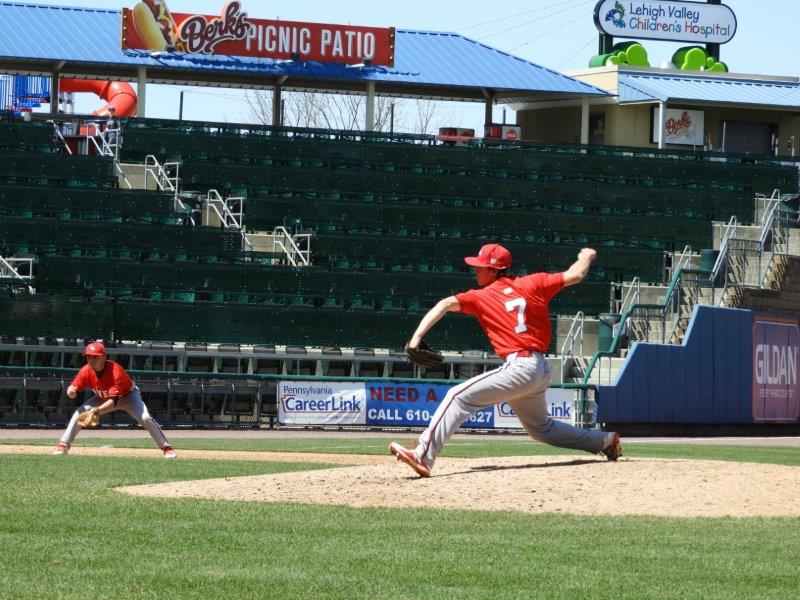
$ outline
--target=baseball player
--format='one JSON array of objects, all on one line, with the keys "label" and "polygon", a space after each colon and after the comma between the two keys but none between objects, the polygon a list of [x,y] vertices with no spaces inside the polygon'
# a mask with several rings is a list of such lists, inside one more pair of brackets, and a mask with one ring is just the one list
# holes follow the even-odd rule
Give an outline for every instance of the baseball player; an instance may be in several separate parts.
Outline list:
[{"label": "baseball player", "polygon": [[502,366],[474,377],[450,389],[434,414],[428,427],[420,436],[416,449],[410,450],[393,441],[389,447],[391,453],[423,477],[428,477],[436,459],[444,444],[466,419],[481,408],[508,401],[531,438],[555,446],[582,450],[592,453],[604,453],[609,460],[615,461],[622,453],[619,434],[579,428],[550,418],[546,409],[545,392],[549,385],[550,371],[543,354],[549,346],[551,335],[548,302],[565,287],[579,283],[586,275],[596,255],[596,250],[585,248],[581,250],[575,263],[562,273],[537,273],[513,278],[507,273],[512,261],[510,251],[498,244],[483,245],[477,256],[464,258],[467,264],[474,267],[478,288],[443,299],[424,316],[408,344],[409,348],[418,348],[424,336],[447,312],[459,312],[476,317],[497,354],[506,361]]},{"label": "baseball player", "polygon": [[107,359],[104,345],[98,342],[94,342],[87,345],[84,352],[87,362],[79,371],[67,390],[67,396],[72,399],[76,399],[78,392],[88,388],[96,394],[75,411],[53,454],[63,455],[68,453],[72,442],[80,430],[79,414],[89,411],[93,411],[100,415],[117,410],[125,410],[144,428],[148,431],[163,452],[165,458],[171,459],[176,457],[176,453],[166,439],[161,428],[149,413],[141,398],[140,391],[126,371],[120,364]]}]

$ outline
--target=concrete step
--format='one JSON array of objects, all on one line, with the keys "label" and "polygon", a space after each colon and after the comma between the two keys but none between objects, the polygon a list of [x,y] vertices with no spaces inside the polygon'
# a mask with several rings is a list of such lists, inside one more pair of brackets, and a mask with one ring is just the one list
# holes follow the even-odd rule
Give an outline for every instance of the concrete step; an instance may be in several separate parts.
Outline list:
[{"label": "concrete step", "polygon": [[[619,357],[604,357],[596,363],[588,383],[607,385],[613,382],[625,361],[625,358]],[[582,381],[586,369],[591,361],[591,357],[586,356],[584,357],[575,357],[575,363],[569,374],[571,376],[565,380],[578,382]]]},{"label": "concrete step", "polygon": [[144,165],[136,163],[117,163],[122,173],[117,172],[117,176],[120,188],[125,189],[138,189],[157,190],[158,188],[154,178],[150,177],[145,177]]},{"label": "concrete step", "polygon": [[[573,353],[579,353],[585,355],[590,355],[597,351],[598,346],[599,328],[599,319],[588,317],[584,319],[583,338],[582,348],[578,338],[573,347]],[[565,316],[559,315],[555,332],[556,346],[557,351],[560,352],[569,332],[574,316]]]},{"label": "concrete step", "polygon": [[249,244],[248,244],[246,249],[258,252],[272,252],[273,250],[274,237],[271,233],[257,232],[249,232],[245,234]]},{"label": "concrete step", "polygon": [[[735,237],[739,239],[752,240],[758,240],[761,233],[761,225],[738,225],[736,229],[736,233]],[[722,238],[727,228],[727,221],[725,222],[714,222],[712,225],[712,248],[718,251],[721,247]]]}]

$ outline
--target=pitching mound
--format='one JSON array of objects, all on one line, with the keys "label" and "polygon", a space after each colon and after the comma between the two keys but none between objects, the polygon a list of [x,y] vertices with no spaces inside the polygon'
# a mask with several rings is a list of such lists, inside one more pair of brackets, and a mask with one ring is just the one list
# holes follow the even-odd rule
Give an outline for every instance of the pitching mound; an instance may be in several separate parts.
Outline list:
[{"label": "pitching mound", "polygon": [[[122,492],[153,497],[187,498],[336,505],[359,507],[408,507],[574,514],[579,515],[646,515],[672,517],[709,517],[800,516],[800,468],[752,463],[650,459],[622,459],[614,464],[598,458],[552,457],[519,457],[466,460],[439,459],[430,479],[418,479],[407,466],[378,457],[336,457],[334,461],[341,464],[342,459],[363,465],[293,473],[179,482],[118,488]],[[332,457],[314,454],[315,462],[323,462]]]}]

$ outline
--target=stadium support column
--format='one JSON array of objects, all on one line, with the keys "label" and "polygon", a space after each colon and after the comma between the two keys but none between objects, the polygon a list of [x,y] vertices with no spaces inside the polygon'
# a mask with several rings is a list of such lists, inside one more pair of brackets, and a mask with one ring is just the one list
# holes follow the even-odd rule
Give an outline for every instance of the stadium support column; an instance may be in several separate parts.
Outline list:
[{"label": "stadium support column", "polygon": [[272,126],[279,127],[282,122],[282,86],[288,78],[285,75],[277,79],[273,89],[272,106]]},{"label": "stadium support column", "polygon": [[137,95],[136,116],[141,117],[145,117],[146,105],[146,67],[139,67],[137,74]]},{"label": "stadium support column", "polygon": [[584,145],[588,144],[589,140],[589,100],[586,96],[581,99],[581,120],[580,143]]},{"label": "stadium support column", "polygon": [[371,81],[367,83],[367,91],[365,117],[365,131],[374,131],[375,127],[375,115],[374,111],[375,107],[375,81]]},{"label": "stadium support column", "polygon": [[666,112],[666,106],[665,102],[659,102],[657,111],[658,119],[658,129],[656,138],[658,143],[658,148],[663,150],[664,146],[665,120]]},{"label": "stadium support column", "polygon": [[487,134],[487,127],[492,124],[493,120],[493,109],[494,97],[486,88],[482,89],[485,100],[485,106],[484,129],[484,136],[488,135]]},{"label": "stadium support column", "polygon": [[59,74],[57,70],[54,70],[51,74],[51,79],[50,83],[51,87],[50,96],[50,116],[53,118],[57,117],[59,108]]}]

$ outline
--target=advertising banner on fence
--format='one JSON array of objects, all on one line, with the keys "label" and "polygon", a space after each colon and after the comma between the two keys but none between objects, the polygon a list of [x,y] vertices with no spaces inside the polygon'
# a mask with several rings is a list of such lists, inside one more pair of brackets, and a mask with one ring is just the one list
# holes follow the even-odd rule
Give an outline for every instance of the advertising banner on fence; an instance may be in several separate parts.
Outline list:
[{"label": "advertising banner on fence", "polygon": [[685,42],[723,44],[730,41],[736,32],[737,24],[736,16],[730,8],[725,5],[683,1],[648,0],[642,1],[602,0],[595,6],[594,17],[595,25],[600,32],[616,37]]},{"label": "advertising banner on fence", "polygon": [[[555,420],[563,421],[575,425],[575,393],[571,390],[555,388],[551,388],[546,391],[546,399],[549,416]],[[494,428],[521,428],[522,426],[517,418],[515,413],[508,403],[504,402],[494,406]]]},{"label": "advertising banner on fence", "polygon": [[[365,382],[324,382],[282,381],[278,385],[279,424],[284,425],[361,425],[389,427],[426,427],[429,423],[451,386],[446,384],[411,383],[377,380]],[[471,416],[461,427],[479,429],[510,429],[522,427],[510,406],[506,402],[497,405],[486,407]],[[548,389],[546,393],[548,412],[552,418],[575,424],[575,404],[573,391],[560,389]]]},{"label": "advertising banner on fence", "polygon": [[800,386],[798,386],[798,353],[800,349],[800,336],[797,319],[785,318],[754,314],[752,343],[753,347],[753,419],[757,422],[796,422],[800,417]]},{"label": "advertising banner on fence", "polygon": [[[367,424],[380,426],[421,427],[427,426],[440,403],[451,386],[446,384],[405,383],[382,381],[370,381],[366,387],[367,409]],[[488,407],[472,415],[461,427],[484,429],[494,428],[494,407]]]},{"label": "advertising banner on fence", "polygon": [[365,425],[366,418],[365,386],[363,382],[320,382],[280,381],[277,390],[279,424],[285,425]]},{"label": "advertising banner on fence", "polygon": [[136,4],[133,9],[122,9],[122,50],[176,51],[190,53],[352,64],[368,61],[373,65],[394,66],[395,28],[383,28],[258,19],[249,18],[238,1],[227,2],[222,8],[220,15],[213,16],[170,12],[165,0],[145,0]]}]

